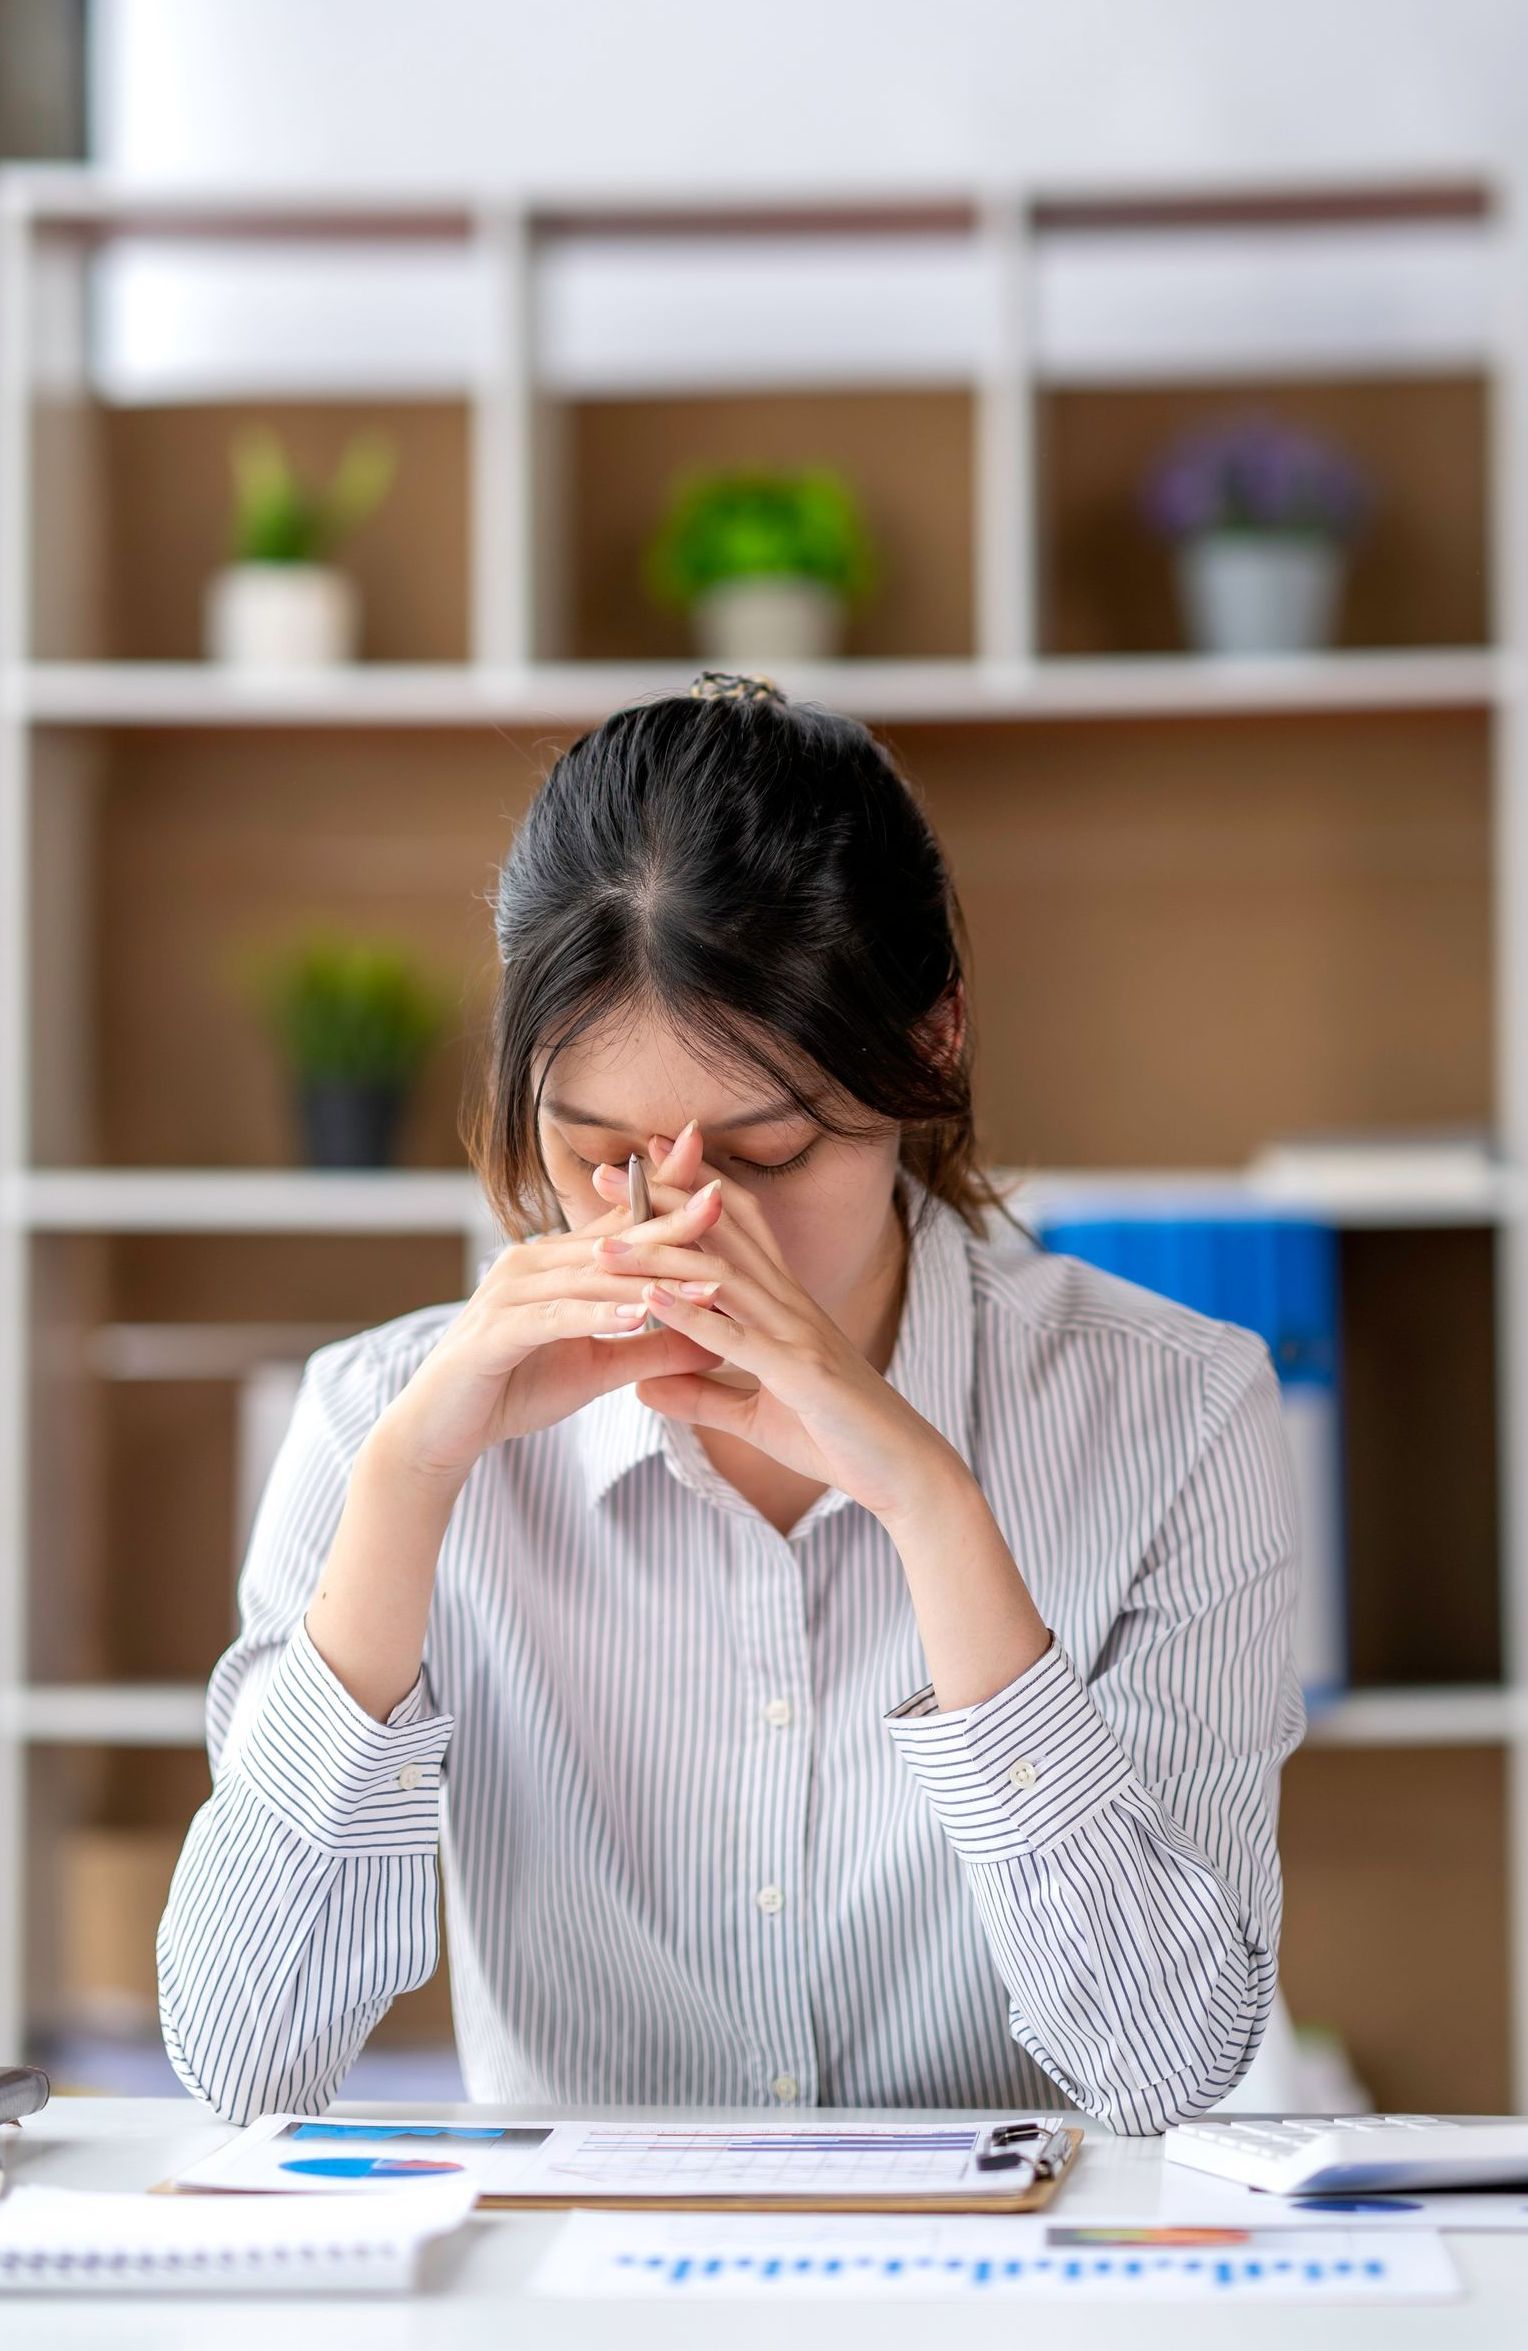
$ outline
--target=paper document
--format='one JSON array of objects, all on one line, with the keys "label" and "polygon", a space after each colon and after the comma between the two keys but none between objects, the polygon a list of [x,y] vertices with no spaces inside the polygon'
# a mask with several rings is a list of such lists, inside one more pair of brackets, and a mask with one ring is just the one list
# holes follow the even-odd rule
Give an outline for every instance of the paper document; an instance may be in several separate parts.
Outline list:
[{"label": "paper document", "polygon": [[383,2206],[351,2195],[310,2206],[267,2197],[219,2199],[98,2192],[20,2185],[0,2201],[0,2303],[8,2292],[302,2292],[398,2292],[412,2284],[419,2253],[426,2240],[454,2229],[469,2216],[474,2198],[466,2184],[451,2182],[433,2188],[413,2187]]},{"label": "paper document", "polygon": [[1051,2245],[1036,2224],[974,2216],[950,2218],[636,2214],[578,2210],[568,2216],[528,2283],[534,2295],[589,2298],[711,2300],[822,2298],[908,2300],[1344,2302],[1453,2299],[1461,2287],[1448,2251],[1434,2231],[1400,2233],[1265,2231],[1231,2247],[1183,2247]]},{"label": "paper document", "polygon": [[826,2123],[803,2126],[634,2125],[582,2122],[506,2125],[397,2120],[316,2120],[269,2115],[256,2122],[177,2178],[183,2189],[377,2194],[436,2178],[471,2180],[479,2196],[497,2199],[742,2197],[762,2204],[774,2199],[956,2196],[1004,2202],[1022,2185],[1012,2170],[980,2171],[973,2155],[982,2124],[898,2124],[848,2129]]}]

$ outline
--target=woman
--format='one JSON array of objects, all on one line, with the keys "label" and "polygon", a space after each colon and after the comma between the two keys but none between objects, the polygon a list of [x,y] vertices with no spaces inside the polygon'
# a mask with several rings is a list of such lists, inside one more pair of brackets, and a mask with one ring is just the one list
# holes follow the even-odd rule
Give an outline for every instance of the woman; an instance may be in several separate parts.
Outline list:
[{"label": "woman", "polygon": [[[476,1163],[508,1233],[465,1302],[419,1310],[314,1353],[260,1505],[241,1582],[241,1629],[208,1691],[214,1791],[192,1824],[159,1936],[163,2029],[181,2078],[227,2117],[322,2109],[384,2008],[437,1964],[437,1849],[443,1846],[456,2032],[468,2093],[482,2101],[1076,2106],[1124,2131],[1154,2131],[1223,2097],[1250,2063],[1274,1994],[1281,1893],[1275,1838],[1278,1771],[1304,1721],[1290,1659],[1295,1511],[1276,1380],[1262,1340],[1033,1245],[975,1168],[959,918],[942,855],[912,792],[865,729],[752,681],[708,674],[690,693],[619,711],[552,766],[501,872],[495,917],[502,970]],[[643,1153],[653,1214],[632,1229],[624,1163]]]}]

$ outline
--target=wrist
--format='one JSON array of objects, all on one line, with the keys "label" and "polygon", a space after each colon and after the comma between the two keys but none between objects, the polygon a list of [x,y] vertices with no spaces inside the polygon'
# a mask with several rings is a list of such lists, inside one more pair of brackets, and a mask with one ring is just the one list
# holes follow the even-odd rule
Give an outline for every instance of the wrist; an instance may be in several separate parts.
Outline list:
[{"label": "wrist", "polygon": [[383,1493],[406,1498],[416,1506],[439,1508],[448,1516],[465,1482],[466,1472],[458,1469],[442,1470],[426,1464],[411,1445],[405,1429],[390,1416],[391,1406],[376,1421],[358,1449],[352,1468],[352,1485],[368,1493]]},{"label": "wrist", "polygon": [[949,1527],[953,1519],[975,1512],[990,1517],[986,1500],[970,1468],[954,1447],[937,1434],[927,1452],[910,1463],[910,1471],[893,1503],[875,1513],[898,1546],[929,1528]]}]

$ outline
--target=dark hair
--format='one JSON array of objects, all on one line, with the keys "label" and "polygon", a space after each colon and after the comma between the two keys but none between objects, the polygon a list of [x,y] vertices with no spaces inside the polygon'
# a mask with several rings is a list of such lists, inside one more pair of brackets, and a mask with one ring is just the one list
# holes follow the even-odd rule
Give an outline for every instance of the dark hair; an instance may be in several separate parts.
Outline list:
[{"label": "dark hair", "polygon": [[[539,1098],[554,1057],[576,1037],[621,1006],[654,1011],[681,1025],[689,1048],[713,1066],[753,1065],[831,1134],[873,1132],[852,1106],[902,1123],[901,1161],[980,1233],[988,1211],[1009,1212],[975,1158],[969,1017],[958,1050],[941,1049],[939,1014],[954,1009],[963,978],[964,924],[942,852],[913,790],[865,725],[811,704],[788,702],[771,680],[705,672],[690,691],[620,708],[553,762],[500,870],[493,905],[501,969],[470,1156],[506,1233],[562,1222],[539,1148]],[[540,1087],[533,1083],[533,1057],[546,1050]]]}]

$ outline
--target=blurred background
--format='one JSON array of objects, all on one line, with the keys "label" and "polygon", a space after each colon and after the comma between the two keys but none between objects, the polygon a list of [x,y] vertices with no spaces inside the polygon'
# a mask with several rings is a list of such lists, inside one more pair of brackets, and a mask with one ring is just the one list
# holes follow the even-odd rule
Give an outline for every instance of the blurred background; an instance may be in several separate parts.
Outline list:
[{"label": "blurred background", "polygon": [[[1507,0],[1152,0],[991,0],[531,5],[529,0],[0,0],[0,1590],[0,2047],[88,2088],[174,2088],[155,2021],[152,1937],[185,1823],[207,1789],[201,1687],[234,1626],[234,1577],[303,1358],[326,1339],[468,1291],[496,1238],[461,1141],[495,968],[487,896],[516,820],[557,748],[633,695],[684,685],[700,665],[755,669],[874,724],[916,783],[950,852],[973,939],[983,1145],[1047,1240],[1264,1333],[1280,1372],[1302,1492],[1308,1742],[1284,1775],[1285,1999],[1264,2104],[1479,2110],[1528,2105],[1528,1308],[1521,1167],[1528,1140],[1528,766],[1522,727],[1528,15]],[[357,2095],[435,2094],[454,2085],[446,1970],[387,2017],[350,2080]]]}]

